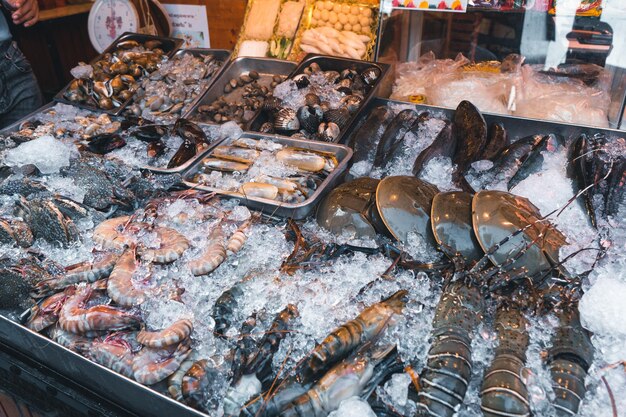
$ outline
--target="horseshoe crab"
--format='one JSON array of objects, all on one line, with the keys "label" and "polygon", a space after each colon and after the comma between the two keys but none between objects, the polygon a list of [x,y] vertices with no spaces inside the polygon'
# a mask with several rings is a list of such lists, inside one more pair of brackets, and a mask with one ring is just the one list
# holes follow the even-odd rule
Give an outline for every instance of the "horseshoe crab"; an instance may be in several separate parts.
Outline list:
[{"label": "horseshoe crab", "polygon": [[543,220],[538,208],[533,205],[528,199],[505,192],[499,191],[479,191],[472,200],[472,219],[474,232],[480,245],[494,265],[500,266],[519,256],[508,268],[526,268],[528,275],[531,276],[551,269],[558,261],[559,248],[567,243],[565,237],[547,221]]},{"label": "horseshoe crab", "polygon": [[[459,191],[448,192],[440,193],[434,196],[432,203],[431,216],[432,228],[435,239],[445,253],[449,248],[459,253],[468,261],[477,261],[481,259],[484,253],[474,233],[472,219],[472,195],[468,193]],[[454,253],[449,254],[453,257]]]},{"label": "horseshoe crab", "polygon": [[375,238],[377,233],[369,219],[369,212],[374,204],[374,200],[379,180],[367,177],[362,177],[339,186],[330,192],[318,207],[316,217],[319,224],[336,235],[349,235],[355,238]]},{"label": "horseshoe crab", "polygon": [[383,179],[377,187],[376,200],[377,215],[375,221],[379,218],[392,236],[397,240],[406,244],[409,239],[409,232],[415,232],[421,235],[427,241],[435,247],[436,243],[430,225],[430,216],[433,198],[439,191],[434,185],[410,176],[393,176]]}]

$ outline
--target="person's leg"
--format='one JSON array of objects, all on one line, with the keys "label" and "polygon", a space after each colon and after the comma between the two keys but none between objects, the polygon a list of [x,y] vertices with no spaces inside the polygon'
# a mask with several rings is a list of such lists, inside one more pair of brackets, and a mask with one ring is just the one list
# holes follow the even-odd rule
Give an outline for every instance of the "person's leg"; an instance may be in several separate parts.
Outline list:
[{"label": "person's leg", "polygon": [[42,105],[42,96],[38,84],[31,67],[31,65],[13,41],[6,50],[0,57],[1,64],[0,85],[0,129],[5,127],[19,120],[30,113],[34,111]]}]

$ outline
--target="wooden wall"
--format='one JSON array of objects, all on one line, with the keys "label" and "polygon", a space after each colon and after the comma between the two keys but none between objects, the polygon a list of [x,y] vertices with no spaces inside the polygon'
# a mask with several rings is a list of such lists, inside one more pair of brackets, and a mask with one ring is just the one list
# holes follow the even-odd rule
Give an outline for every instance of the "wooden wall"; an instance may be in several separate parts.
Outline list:
[{"label": "wooden wall", "polygon": [[[80,61],[88,62],[97,55],[89,40],[87,28],[87,22],[88,12],[76,15],[43,21],[31,28],[15,27],[11,28],[14,38],[31,63],[45,97],[49,99],[72,79],[69,70]],[[232,49],[243,21],[246,4],[246,0],[166,0],[162,3],[169,3],[205,5],[208,18],[211,44],[212,48]]]}]

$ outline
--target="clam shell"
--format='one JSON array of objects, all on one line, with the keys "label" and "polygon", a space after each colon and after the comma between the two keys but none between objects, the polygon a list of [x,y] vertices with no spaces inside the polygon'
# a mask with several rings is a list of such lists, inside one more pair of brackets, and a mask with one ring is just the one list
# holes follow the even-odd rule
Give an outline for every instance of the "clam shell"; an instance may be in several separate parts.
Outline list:
[{"label": "clam shell", "polygon": [[318,130],[318,136],[321,140],[329,142],[335,141],[339,137],[341,130],[337,124],[332,122],[324,123],[319,125]]},{"label": "clam shell", "polygon": [[311,106],[315,105],[319,105],[321,102],[319,96],[313,93],[310,93],[305,96],[305,101],[306,105]]},{"label": "clam shell", "polygon": [[361,104],[363,99],[361,96],[352,94],[353,95],[348,95],[342,98],[340,101],[341,106],[345,107],[350,113],[355,113],[359,108]]},{"label": "clam shell", "polygon": [[361,75],[364,82],[368,85],[373,85],[380,76],[381,72],[379,68],[375,67],[369,67],[363,71]]},{"label": "clam shell", "polygon": [[324,121],[333,123],[337,125],[341,130],[346,126],[348,121],[350,118],[350,112],[345,107],[341,107],[336,109],[330,109],[324,113]]},{"label": "clam shell", "polygon": [[222,145],[215,148],[213,152],[213,156],[224,159],[238,162],[247,163],[252,163],[259,156],[260,152],[256,150],[232,146]]},{"label": "clam shell", "polygon": [[236,171],[244,171],[250,168],[248,164],[227,160],[216,158],[207,157],[203,159],[202,163],[204,168],[208,168],[210,169],[229,172]]},{"label": "clam shell", "polygon": [[265,183],[255,182],[249,182],[243,184],[240,188],[240,193],[247,197],[254,197],[270,199],[274,200],[278,195],[279,189],[274,185]]},{"label": "clam shell", "polygon": [[297,116],[301,127],[311,133],[314,133],[323,119],[323,111],[319,105],[312,106],[304,106],[298,109]]},{"label": "clam shell", "polygon": [[281,131],[296,131],[300,129],[300,123],[297,116],[296,112],[292,109],[288,108],[282,108],[276,112],[274,123],[274,129]]},{"label": "clam shell", "polygon": [[304,88],[310,85],[310,81],[308,76],[305,74],[297,74],[293,79],[296,85],[299,89]]},{"label": "clam shell", "polygon": [[326,165],[326,159],[318,154],[304,150],[293,148],[286,148],[276,153],[277,160],[287,165],[293,166],[303,171],[316,172],[322,171]]},{"label": "clam shell", "polygon": [[282,100],[276,97],[272,96],[268,97],[267,97],[263,103],[263,107],[262,105],[263,110],[268,111],[273,111],[282,107]]},{"label": "clam shell", "polygon": [[262,124],[259,129],[259,132],[264,133],[274,133],[274,127],[272,123],[270,122],[266,122]]}]

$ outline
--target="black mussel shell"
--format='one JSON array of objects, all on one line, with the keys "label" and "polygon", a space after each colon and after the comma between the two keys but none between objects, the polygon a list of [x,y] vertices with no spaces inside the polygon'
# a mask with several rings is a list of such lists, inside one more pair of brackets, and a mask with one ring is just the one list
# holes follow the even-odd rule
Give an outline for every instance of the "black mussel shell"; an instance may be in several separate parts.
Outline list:
[{"label": "black mussel shell", "polygon": [[323,119],[323,111],[319,105],[312,106],[304,106],[298,109],[297,116],[300,123],[300,127],[311,133],[316,132],[318,127]]},{"label": "black mussel shell", "polygon": [[176,134],[185,140],[190,140],[195,144],[206,143],[210,143],[204,131],[196,124],[188,120],[183,118],[179,118],[175,123],[173,129]]},{"label": "black mussel shell", "polygon": [[340,135],[341,131],[338,125],[332,122],[324,123],[319,125],[317,133],[317,137],[321,140],[329,142],[335,141]]},{"label": "black mussel shell", "polygon": [[164,143],[160,140],[158,140],[148,143],[147,149],[147,153],[148,157],[153,158],[155,158],[161,156],[165,153],[166,147]]},{"label": "black mussel shell", "polygon": [[347,123],[350,118],[350,112],[344,107],[339,107],[341,108],[327,110],[324,114],[324,121],[334,123],[342,129],[346,127]]},{"label": "black mussel shell", "polygon": [[98,154],[105,154],[114,150],[126,146],[126,141],[122,137],[116,134],[100,134],[92,137],[88,142],[87,147],[89,151]]},{"label": "black mussel shell", "polygon": [[147,142],[151,142],[159,140],[169,132],[169,126],[153,124],[149,125],[140,126],[134,129],[132,133],[136,138],[142,141]]},{"label": "black mussel shell", "polygon": [[300,89],[304,88],[310,85],[310,81],[309,77],[305,74],[297,74],[293,79],[297,87]]},{"label": "black mussel shell", "polygon": [[348,96],[353,94],[353,92],[350,88],[344,87],[343,86],[336,89],[337,91],[345,96]]},{"label": "black mussel shell", "polygon": [[321,102],[319,96],[313,93],[308,93],[310,94],[306,94],[305,98],[305,102],[307,106],[319,105]]},{"label": "black mussel shell", "polygon": [[377,67],[370,67],[363,71],[362,76],[363,81],[368,85],[373,85],[377,80],[380,76],[381,72],[379,68]]},{"label": "black mussel shell", "polygon": [[340,101],[341,106],[346,108],[350,113],[355,113],[359,108],[362,102],[363,98],[362,96],[351,94],[353,95],[348,95],[342,98]]},{"label": "black mussel shell", "polygon": [[263,107],[262,105],[263,110],[271,112],[276,110],[282,107],[282,103],[283,104],[281,99],[274,96],[268,96],[263,103]]},{"label": "black mussel shell", "polygon": [[259,128],[259,132],[264,133],[274,133],[274,127],[272,123],[270,122],[264,122]]},{"label": "black mussel shell", "polygon": [[297,116],[296,112],[292,109],[288,108],[282,108],[276,112],[274,120],[274,128],[278,131],[296,131],[300,129],[300,123]]}]

